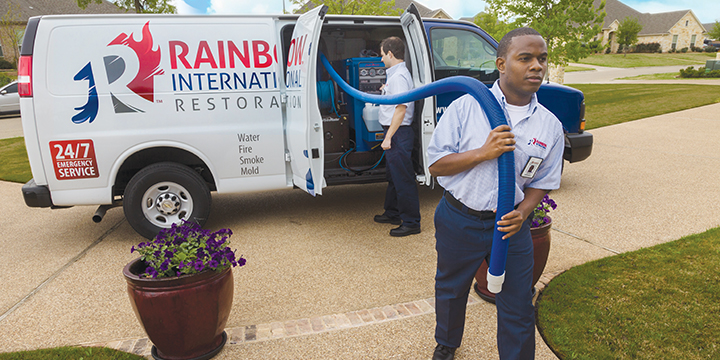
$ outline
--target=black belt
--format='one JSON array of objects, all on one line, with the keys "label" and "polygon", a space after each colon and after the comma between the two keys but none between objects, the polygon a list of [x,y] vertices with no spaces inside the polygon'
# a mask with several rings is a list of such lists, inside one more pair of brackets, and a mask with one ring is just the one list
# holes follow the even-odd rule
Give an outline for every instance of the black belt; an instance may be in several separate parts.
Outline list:
[{"label": "black belt", "polygon": [[454,197],[449,191],[445,191],[444,196],[448,203],[459,210],[470,215],[478,217],[481,220],[490,220],[496,218],[496,212],[487,210],[485,211],[480,211],[469,208],[461,202]]}]

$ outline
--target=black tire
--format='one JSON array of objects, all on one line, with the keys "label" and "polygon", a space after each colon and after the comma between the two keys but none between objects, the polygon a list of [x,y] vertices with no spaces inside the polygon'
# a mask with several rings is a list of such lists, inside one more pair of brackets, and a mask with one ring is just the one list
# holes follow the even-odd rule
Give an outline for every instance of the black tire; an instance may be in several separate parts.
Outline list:
[{"label": "black tire", "polygon": [[151,239],[155,237],[162,228],[168,228],[174,223],[178,223],[182,220],[192,221],[202,226],[207,220],[211,205],[211,195],[208,186],[200,175],[187,166],[181,164],[169,162],[163,162],[150,165],[142,169],[131,178],[125,190],[123,202],[123,209],[126,218],[134,230],[144,237]]}]

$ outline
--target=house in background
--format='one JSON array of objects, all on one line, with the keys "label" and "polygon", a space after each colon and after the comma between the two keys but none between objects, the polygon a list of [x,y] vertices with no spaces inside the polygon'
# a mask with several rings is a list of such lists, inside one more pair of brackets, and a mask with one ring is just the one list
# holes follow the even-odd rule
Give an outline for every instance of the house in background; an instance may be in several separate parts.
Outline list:
[{"label": "house in background", "polygon": [[[707,30],[691,10],[685,10],[661,13],[641,13],[617,0],[606,0],[605,10],[606,14],[603,25],[603,33],[598,35],[602,37],[602,44],[609,44],[612,52],[616,52],[619,46],[616,39],[616,33],[621,22],[626,18],[636,18],[643,27],[638,36],[638,43],[660,43],[662,52],[667,52],[671,50],[679,50],[693,46],[702,47],[707,34]],[[594,0],[593,6],[599,7],[601,0]]]},{"label": "house in background", "polygon": [[453,18],[443,10],[441,8],[433,10],[415,1],[411,0],[395,0],[395,9],[405,10],[413,2],[417,8],[419,12],[421,17],[426,18],[451,19]]},{"label": "house in background", "polygon": [[77,0],[0,0],[0,57],[15,64],[19,56],[20,47],[27,22],[30,17],[45,15],[74,14],[113,14],[126,13],[126,11],[105,0],[102,4],[90,3],[86,9],[81,9],[77,4]]}]

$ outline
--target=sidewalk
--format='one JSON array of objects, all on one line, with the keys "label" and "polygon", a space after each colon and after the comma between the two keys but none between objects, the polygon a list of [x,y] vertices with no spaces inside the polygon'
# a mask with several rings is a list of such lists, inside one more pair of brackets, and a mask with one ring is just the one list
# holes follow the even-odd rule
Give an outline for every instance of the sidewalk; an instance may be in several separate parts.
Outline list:
[{"label": "sidewalk", "polygon": [[[227,327],[230,341],[216,359],[428,359],[434,347],[434,315],[432,305],[435,264],[433,213],[442,190],[421,189],[422,234],[398,239],[387,236],[388,227],[371,222],[381,207],[385,184],[333,186],[317,199],[295,190],[236,195],[215,195],[209,228],[230,227],[235,234],[230,243],[249,261],[247,266],[235,269],[235,299]],[[716,104],[592,130],[595,140],[593,153],[586,161],[565,165],[561,189],[550,194],[560,207],[554,212],[551,250],[543,281],[569,268],[599,258],[666,242],[720,225],[720,193],[720,151],[720,104]],[[128,249],[142,240],[127,224],[120,208],[109,210],[102,224],[91,223],[94,206],[59,210],[26,208],[20,193],[21,184],[0,182],[0,197],[4,200],[0,220],[0,275],[4,290],[0,295],[0,350],[12,351],[81,344],[100,344],[148,355],[149,344],[129,304],[120,269],[135,256]],[[497,359],[494,306],[475,299],[468,307],[465,337],[456,359]],[[538,359],[556,359],[538,335],[536,339]],[[677,131],[681,129],[703,129],[699,131]]]}]

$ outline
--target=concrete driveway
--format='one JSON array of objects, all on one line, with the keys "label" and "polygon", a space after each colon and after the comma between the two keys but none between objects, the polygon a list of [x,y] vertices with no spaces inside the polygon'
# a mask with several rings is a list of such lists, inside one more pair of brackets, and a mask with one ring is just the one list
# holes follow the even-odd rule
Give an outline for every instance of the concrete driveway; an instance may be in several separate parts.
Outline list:
[{"label": "concrete driveway", "polygon": [[[217,359],[427,359],[434,348],[433,280],[436,260],[432,216],[442,190],[421,189],[422,234],[403,238],[391,238],[387,233],[391,227],[373,223],[372,216],[380,212],[385,184],[334,186],[315,199],[299,191],[288,190],[244,195],[215,195],[209,228],[232,228],[232,246],[249,261],[245,267],[235,269],[235,299],[227,330],[230,340]],[[552,247],[542,282],[569,268],[588,261],[673,240],[720,225],[720,142],[720,104],[716,104],[593,130],[595,142],[592,156],[582,163],[566,164],[561,189],[550,194],[560,204],[553,216]],[[135,256],[128,249],[143,240],[131,230],[119,208],[110,210],[101,224],[91,222],[94,206],[59,210],[26,208],[20,192],[21,184],[0,182],[0,245],[4,251],[0,254],[0,349],[10,351],[83,344],[97,344],[148,355],[150,345],[129,304],[120,269]],[[463,346],[458,350],[456,359],[497,359],[494,306],[471,296]],[[537,359],[556,358],[537,335]]]}]

